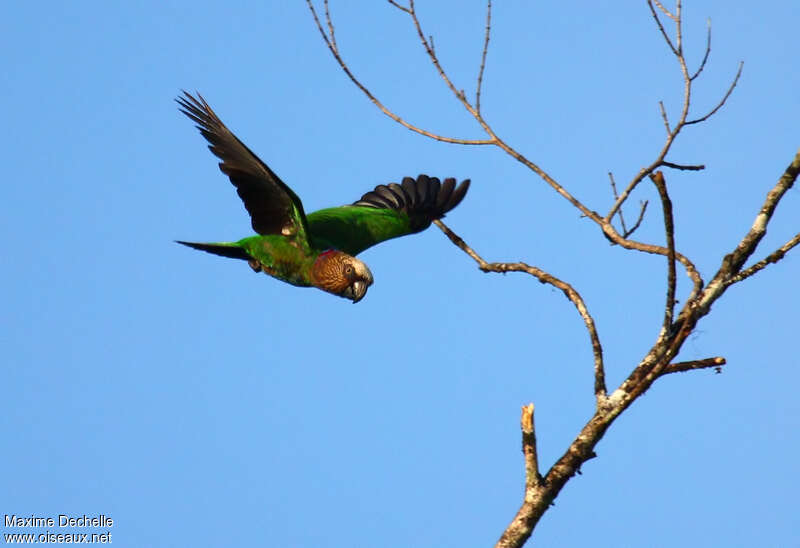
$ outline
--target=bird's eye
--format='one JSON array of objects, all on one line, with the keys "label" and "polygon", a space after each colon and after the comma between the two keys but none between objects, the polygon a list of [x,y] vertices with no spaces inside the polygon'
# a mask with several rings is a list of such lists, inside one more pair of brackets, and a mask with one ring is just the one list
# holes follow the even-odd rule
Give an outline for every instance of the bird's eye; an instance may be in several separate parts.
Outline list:
[{"label": "bird's eye", "polygon": [[345,274],[347,274],[348,275],[353,273],[353,269],[351,266],[347,266],[345,269]]}]

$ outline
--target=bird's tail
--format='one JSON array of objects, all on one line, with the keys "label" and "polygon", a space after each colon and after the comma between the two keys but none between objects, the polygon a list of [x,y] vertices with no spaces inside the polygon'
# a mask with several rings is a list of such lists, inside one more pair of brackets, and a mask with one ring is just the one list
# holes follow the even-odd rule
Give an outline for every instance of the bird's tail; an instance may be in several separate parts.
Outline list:
[{"label": "bird's tail", "polygon": [[246,260],[250,260],[251,258],[244,249],[235,243],[200,243],[181,241],[177,241],[175,242],[198,250],[230,258]]}]

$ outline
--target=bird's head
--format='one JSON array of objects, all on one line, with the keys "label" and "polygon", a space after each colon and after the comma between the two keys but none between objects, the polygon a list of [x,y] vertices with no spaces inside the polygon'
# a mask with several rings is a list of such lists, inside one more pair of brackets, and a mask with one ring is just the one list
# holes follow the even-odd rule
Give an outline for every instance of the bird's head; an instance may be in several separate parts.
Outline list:
[{"label": "bird's head", "polygon": [[325,291],[351,300],[355,303],[361,300],[366,294],[368,288],[373,282],[373,276],[366,264],[354,257],[338,250],[329,250],[320,254],[316,259],[312,268],[312,277],[315,286]]}]

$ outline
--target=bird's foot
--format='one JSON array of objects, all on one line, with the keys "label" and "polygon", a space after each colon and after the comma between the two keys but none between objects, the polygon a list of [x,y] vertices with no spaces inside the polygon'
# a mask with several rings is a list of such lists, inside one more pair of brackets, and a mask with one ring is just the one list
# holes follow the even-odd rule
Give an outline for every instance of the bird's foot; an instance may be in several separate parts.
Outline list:
[{"label": "bird's foot", "polygon": [[261,264],[258,260],[254,259],[249,259],[248,264],[255,273],[260,273],[263,269],[263,268]]}]

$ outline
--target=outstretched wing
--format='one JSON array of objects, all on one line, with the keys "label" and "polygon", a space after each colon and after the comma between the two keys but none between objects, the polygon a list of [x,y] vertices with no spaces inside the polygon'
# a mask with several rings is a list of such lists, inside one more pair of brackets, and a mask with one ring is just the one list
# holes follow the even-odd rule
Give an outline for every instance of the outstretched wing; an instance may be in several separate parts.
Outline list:
[{"label": "outstretched wing", "polygon": [[421,175],[415,180],[409,177],[403,179],[402,184],[393,183],[378,186],[352,205],[320,210],[308,216],[309,233],[314,247],[318,249],[334,248],[355,255],[376,244],[389,239],[419,232],[427,228],[433,220],[441,218],[460,203],[469,188],[470,180],[465,180],[457,186],[454,178],[448,178],[441,182],[438,178]]},{"label": "outstretched wing", "polygon": [[235,187],[251,218],[253,229],[260,234],[279,234],[287,236],[298,236],[305,241],[307,230],[306,220],[301,201],[297,195],[265,164],[224,125],[199,93],[196,98],[184,90],[184,96],[176,99],[182,112],[196,123],[201,133],[210,144],[209,148],[221,161],[219,165],[221,171],[227,175]]}]

